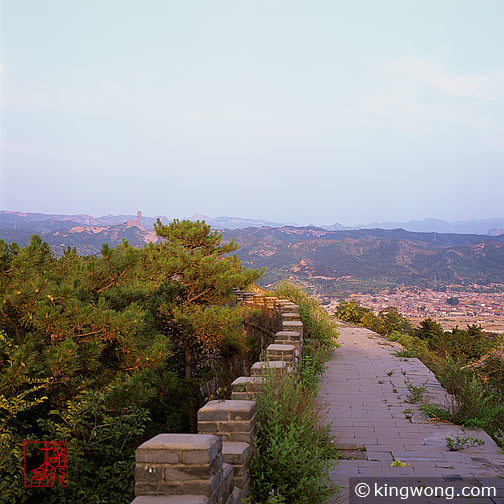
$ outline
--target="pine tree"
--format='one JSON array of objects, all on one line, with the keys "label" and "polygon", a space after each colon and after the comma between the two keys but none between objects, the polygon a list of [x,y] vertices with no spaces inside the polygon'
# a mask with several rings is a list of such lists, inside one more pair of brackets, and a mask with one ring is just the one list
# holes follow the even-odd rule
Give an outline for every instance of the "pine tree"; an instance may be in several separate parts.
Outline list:
[{"label": "pine tree", "polygon": [[229,305],[234,297],[233,290],[246,287],[263,273],[242,267],[236,255],[231,255],[238,247],[233,241],[221,245],[222,235],[202,221],[175,220],[166,226],[158,219],[155,229],[162,241],[146,248],[144,252],[142,273],[151,285],[150,295],[159,330],[177,344],[175,351],[180,352],[184,367],[189,413],[189,429],[194,432],[196,427],[193,381],[200,363],[225,344],[239,348],[244,346],[240,308]]}]

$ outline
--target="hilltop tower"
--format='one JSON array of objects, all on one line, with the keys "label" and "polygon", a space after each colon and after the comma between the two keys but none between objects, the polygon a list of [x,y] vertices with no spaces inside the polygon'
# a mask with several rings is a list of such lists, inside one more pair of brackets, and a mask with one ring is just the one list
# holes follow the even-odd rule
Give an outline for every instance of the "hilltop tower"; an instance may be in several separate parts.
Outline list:
[{"label": "hilltop tower", "polygon": [[137,214],[137,226],[140,227],[141,225],[141,211],[138,211]]}]

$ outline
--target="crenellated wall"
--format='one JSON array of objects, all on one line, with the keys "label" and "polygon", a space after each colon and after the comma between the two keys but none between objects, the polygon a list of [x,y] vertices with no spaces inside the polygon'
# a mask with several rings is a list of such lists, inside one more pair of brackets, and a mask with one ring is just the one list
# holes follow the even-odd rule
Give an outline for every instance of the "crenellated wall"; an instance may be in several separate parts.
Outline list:
[{"label": "crenellated wall", "polygon": [[289,301],[262,295],[245,293],[238,298],[241,304],[254,310],[255,315],[245,320],[244,327],[247,336],[258,342],[265,360],[253,363],[246,376],[239,377],[232,382],[232,399],[210,401],[198,411],[198,434],[160,434],[142,444],[136,451],[135,490],[136,497],[132,504],[238,504],[249,495],[250,483],[249,465],[253,450],[256,425],[257,406],[254,397],[266,375],[264,369],[280,373],[295,372],[302,356],[303,328],[297,306]]}]

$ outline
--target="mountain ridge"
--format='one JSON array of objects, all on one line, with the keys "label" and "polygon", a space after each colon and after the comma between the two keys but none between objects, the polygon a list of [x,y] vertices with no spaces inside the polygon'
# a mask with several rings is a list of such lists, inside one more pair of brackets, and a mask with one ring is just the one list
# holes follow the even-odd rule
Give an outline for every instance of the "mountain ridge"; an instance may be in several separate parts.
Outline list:
[{"label": "mountain ridge", "polygon": [[[468,221],[456,221],[450,222],[433,218],[403,222],[398,221],[376,222],[354,226],[346,226],[340,223],[329,225],[315,225],[301,226],[292,222],[277,222],[261,219],[257,219],[228,216],[212,217],[196,212],[189,220],[204,220],[213,227],[220,229],[240,229],[250,227],[282,227],[286,226],[305,227],[313,227],[333,231],[342,231],[368,229],[403,229],[413,232],[429,232],[467,234],[492,235],[504,234],[504,218],[482,219],[472,219]],[[13,228],[28,228],[43,231],[54,230],[79,224],[99,226],[110,225],[119,225],[127,221],[136,219],[136,215],[131,214],[107,215],[96,217],[86,214],[76,214],[72,215],[60,214],[50,214],[9,211],[0,211],[0,228],[6,229]],[[142,216],[143,226],[151,227],[159,217],[163,223],[168,223],[171,219],[165,216]]]}]

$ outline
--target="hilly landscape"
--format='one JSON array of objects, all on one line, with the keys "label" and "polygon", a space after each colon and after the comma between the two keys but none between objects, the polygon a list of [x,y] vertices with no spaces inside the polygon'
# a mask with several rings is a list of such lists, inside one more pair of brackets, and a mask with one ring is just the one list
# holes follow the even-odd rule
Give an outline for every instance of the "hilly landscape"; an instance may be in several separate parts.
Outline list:
[{"label": "hilly landscape", "polygon": [[[234,239],[239,245],[237,256],[250,268],[266,268],[260,283],[266,286],[284,278],[296,279],[312,290],[331,295],[363,291],[370,292],[402,284],[429,287],[454,284],[459,285],[477,284],[483,286],[504,283],[504,234],[493,235],[413,232],[401,229],[330,230],[312,226],[303,227],[289,226],[257,226],[222,230],[225,242]],[[152,225],[154,218],[129,215],[96,218],[86,215],[62,215],[22,214],[18,212],[0,212],[0,238],[9,243],[15,242],[22,246],[28,244],[32,234],[39,234],[52,248],[59,257],[67,247],[75,248],[80,255],[99,254],[103,243],[115,246],[125,238],[133,246],[138,247],[157,240]],[[234,218],[233,225],[238,226],[245,221],[256,223],[263,221]],[[201,220],[206,216],[194,215]]]},{"label": "hilly landscape", "polygon": [[372,229],[368,230],[330,231],[317,228],[304,228],[284,227],[223,231],[226,239],[235,239],[240,245],[238,256],[250,267],[266,267],[263,283],[273,282],[284,277],[292,277],[308,282],[322,292],[335,294],[344,290],[369,290],[400,284],[428,287],[450,284],[478,284],[485,285],[504,282],[504,236],[490,237],[465,234],[415,233],[400,229],[392,230]]}]

